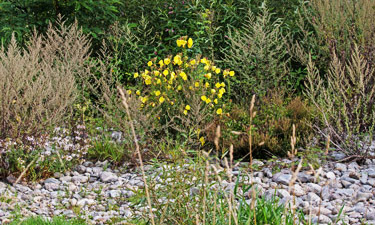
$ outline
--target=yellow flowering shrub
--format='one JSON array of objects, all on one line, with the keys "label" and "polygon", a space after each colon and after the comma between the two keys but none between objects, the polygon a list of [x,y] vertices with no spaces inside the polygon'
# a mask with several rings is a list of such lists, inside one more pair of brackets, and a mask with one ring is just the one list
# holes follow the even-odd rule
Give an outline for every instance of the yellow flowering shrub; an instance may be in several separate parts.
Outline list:
[{"label": "yellow flowering shrub", "polygon": [[208,125],[211,120],[215,117],[220,117],[225,112],[223,96],[227,93],[226,85],[229,85],[229,78],[235,75],[233,71],[216,67],[213,62],[199,55],[193,56],[189,55],[194,44],[192,38],[182,37],[176,41],[177,47],[181,48],[181,52],[175,55],[171,55],[159,60],[155,58],[149,61],[145,70],[134,73],[134,77],[138,82],[137,89],[132,92],[137,94],[142,103],[142,110],[149,111],[157,107],[161,109],[160,114],[155,116],[161,125],[165,125],[178,131],[188,133],[190,137],[194,136],[199,138],[200,142],[204,145],[204,140],[199,135]]}]

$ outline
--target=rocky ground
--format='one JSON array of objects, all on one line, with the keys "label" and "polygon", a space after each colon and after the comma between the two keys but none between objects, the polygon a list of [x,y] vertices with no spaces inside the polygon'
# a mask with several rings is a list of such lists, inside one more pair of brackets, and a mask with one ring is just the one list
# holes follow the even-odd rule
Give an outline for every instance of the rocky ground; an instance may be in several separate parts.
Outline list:
[{"label": "rocky ground", "polygon": [[[62,215],[72,218],[78,214],[87,218],[94,224],[103,224],[114,218],[130,218],[140,213],[146,209],[136,205],[130,200],[133,195],[144,186],[140,172],[135,169],[124,169],[112,170],[103,162],[94,163],[86,162],[73,171],[63,174],[57,173],[51,178],[32,184],[23,183],[14,185],[0,181],[0,224],[7,224],[17,213],[25,217],[29,215],[39,215],[50,217],[57,215]],[[364,165],[359,165],[355,162],[345,163],[338,163],[334,161],[329,161],[324,165],[320,174],[316,177],[308,171],[298,172],[297,181],[294,187],[297,208],[304,210],[306,216],[311,216],[312,222],[320,224],[328,224],[335,221],[341,208],[344,207],[343,220],[348,224],[360,224],[364,221],[368,224],[375,224],[375,160],[367,160]],[[257,186],[260,195],[270,198],[275,194],[281,199],[280,204],[292,199],[288,188],[289,182],[292,177],[291,169],[285,169],[272,173],[270,166],[260,161],[255,161],[260,169],[255,171],[253,181]],[[146,166],[147,173],[157,179],[161,168]],[[232,173],[236,176],[242,173],[241,167],[236,167]],[[223,180],[223,185],[233,189],[234,184]],[[290,163],[290,161],[283,159],[283,163]],[[159,179],[162,185],[166,184]],[[249,196],[248,192],[242,195]]]}]

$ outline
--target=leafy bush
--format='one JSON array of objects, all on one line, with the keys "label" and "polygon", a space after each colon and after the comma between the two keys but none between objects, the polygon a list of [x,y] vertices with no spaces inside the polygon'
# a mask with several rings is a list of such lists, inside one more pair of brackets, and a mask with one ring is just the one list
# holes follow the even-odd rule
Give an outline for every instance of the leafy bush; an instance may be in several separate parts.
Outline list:
[{"label": "leafy bush", "polygon": [[26,43],[27,39],[23,37],[30,36],[35,28],[40,33],[47,31],[49,22],[54,24],[59,20],[58,15],[60,15],[71,24],[77,19],[85,34],[91,36],[94,40],[94,45],[100,44],[101,41],[107,28],[117,20],[119,15],[119,8],[122,2],[118,0],[93,1],[91,0],[72,0],[64,1],[56,0],[52,1],[46,0],[17,0],[13,1],[9,0],[0,1],[0,31],[1,41],[7,42],[10,40],[12,33],[16,33],[17,40],[22,43]]},{"label": "leafy bush", "polygon": [[[142,111],[148,112],[155,111],[160,112],[152,115],[151,119],[163,127],[167,128],[171,128],[190,138],[194,136],[199,137],[200,132],[204,132],[214,115],[223,115],[224,100],[223,96],[226,92],[226,86],[229,86],[228,78],[233,77],[235,72],[227,69],[223,70],[217,67],[209,60],[199,55],[194,57],[189,57],[189,53],[193,44],[192,38],[183,37],[177,40],[177,45],[184,48],[182,52],[173,56],[169,56],[162,60],[157,61],[155,58],[148,62],[148,68],[141,72],[134,73],[134,77],[138,79],[139,89],[129,90],[129,94],[132,93],[139,96],[142,102]],[[203,145],[204,139],[200,138]],[[186,50],[185,46],[189,47]]]},{"label": "leafy bush", "polygon": [[232,87],[235,93],[234,97],[238,100],[249,100],[249,97],[255,94],[262,96],[266,94],[267,90],[280,86],[284,78],[288,71],[288,62],[286,37],[282,35],[281,27],[282,21],[278,19],[274,21],[271,20],[271,15],[265,5],[260,14],[256,18],[250,10],[246,18],[246,21],[241,30],[236,30],[229,34],[229,41],[230,49],[226,50],[224,62],[232,68],[236,68],[237,76]]},{"label": "leafy bush", "polygon": [[[256,116],[253,120],[252,152],[255,157],[264,158],[269,158],[273,156],[286,156],[291,147],[291,137],[293,133],[293,124],[295,125],[297,142],[296,148],[307,144],[312,133],[312,129],[309,125],[312,120],[311,114],[314,110],[308,104],[299,97],[291,98],[284,97],[281,91],[273,91],[260,99],[259,104],[255,106]],[[249,152],[249,141],[248,134],[249,130],[248,125],[250,121],[250,117],[246,106],[234,105],[230,112],[230,116],[223,123],[223,147],[228,149],[230,144],[234,144],[234,153],[236,157],[241,157],[245,155]]]}]

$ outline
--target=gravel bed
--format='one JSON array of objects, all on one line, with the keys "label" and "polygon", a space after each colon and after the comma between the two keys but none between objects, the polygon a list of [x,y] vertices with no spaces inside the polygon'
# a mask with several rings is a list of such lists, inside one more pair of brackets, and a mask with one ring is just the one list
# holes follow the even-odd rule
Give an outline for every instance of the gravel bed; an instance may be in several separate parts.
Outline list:
[{"label": "gravel bed", "polygon": [[[122,169],[112,170],[103,162],[94,163],[86,162],[81,165],[77,166],[75,170],[64,174],[57,173],[51,178],[35,183],[28,183],[14,184],[0,182],[0,224],[5,224],[11,220],[12,213],[16,212],[21,213],[24,217],[38,215],[48,217],[63,215],[69,218],[76,217],[77,213],[84,216],[94,224],[104,224],[114,218],[121,218],[125,220],[139,214],[146,209],[135,205],[129,200],[139,189],[144,188],[141,174],[134,169]],[[326,162],[317,178],[310,171],[302,171],[298,173],[297,180],[294,186],[294,193],[297,208],[304,210],[306,216],[310,216],[313,223],[328,224],[335,221],[341,208],[344,206],[343,220],[348,224],[360,224],[365,221],[369,224],[375,224],[375,160],[367,159],[364,165],[359,165],[355,162],[346,163]],[[259,195],[270,199],[275,195],[281,199],[279,203],[285,203],[293,198],[288,190],[292,172],[288,169],[282,169],[276,173],[272,173],[270,166],[266,162],[256,161],[260,169],[255,171],[253,181],[259,191]],[[163,186],[163,181],[157,177],[161,169],[147,165],[146,169],[148,174],[154,176]],[[248,177],[241,176],[242,168],[235,168],[232,173],[244,182],[250,182]],[[234,188],[234,183],[223,180],[222,185],[228,189]],[[250,199],[250,193],[242,193],[246,198]],[[284,159],[283,163],[291,163],[291,161]],[[188,190],[194,194],[194,189]]]}]

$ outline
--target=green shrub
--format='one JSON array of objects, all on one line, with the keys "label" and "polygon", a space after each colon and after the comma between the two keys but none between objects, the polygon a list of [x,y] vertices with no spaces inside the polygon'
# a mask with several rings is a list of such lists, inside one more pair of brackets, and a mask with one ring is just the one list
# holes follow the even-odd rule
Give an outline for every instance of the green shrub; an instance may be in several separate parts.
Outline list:
[{"label": "green shrub", "polygon": [[261,14],[256,17],[250,10],[241,29],[232,31],[229,35],[229,44],[230,48],[225,50],[224,54],[225,56],[224,62],[232,68],[235,68],[238,75],[233,83],[232,88],[233,92],[232,96],[239,101],[248,101],[253,94],[264,96],[268,90],[282,85],[288,70],[287,39],[283,36],[281,28],[282,22],[280,19],[272,21],[272,16],[266,6],[263,6]]},{"label": "green shrub", "polygon": [[121,1],[117,0],[105,0],[101,1],[83,0],[70,0],[66,1],[54,0],[17,0],[13,1],[9,0],[0,1],[0,30],[1,42],[9,43],[10,40],[13,33],[16,33],[17,40],[22,44],[26,44],[28,39],[24,37],[31,37],[34,29],[39,33],[47,32],[49,23],[53,23],[54,24],[59,21],[58,15],[61,15],[69,24],[73,24],[75,20],[78,20],[78,24],[82,27],[83,32],[93,38],[94,46],[97,47],[101,42],[108,27],[118,19],[120,14],[119,8],[121,5]]},{"label": "green shrub", "polygon": [[[268,95],[263,97],[259,100],[259,104],[255,105],[256,116],[253,120],[252,143],[252,151],[254,156],[260,158],[269,158],[273,156],[287,156],[287,152],[291,150],[291,138],[293,131],[293,124],[295,125],[297,142],[296,148],[301,147],[306,145],[310,139],[313,131],[309,125],[312,121],[311,114],[315,111],[307,103],[299,97],[289,98],[284,95],[282,91],[271,91]],[[223,142],[224,148],[228,149],[230,144],[234,144],[234,153],[237,158],[248,154],[249,150],[249,140],[248,135],[249,129],[248,125],[250,121],[249,110],[246,105],[233,105],[228,118],[223,123]]]}]

